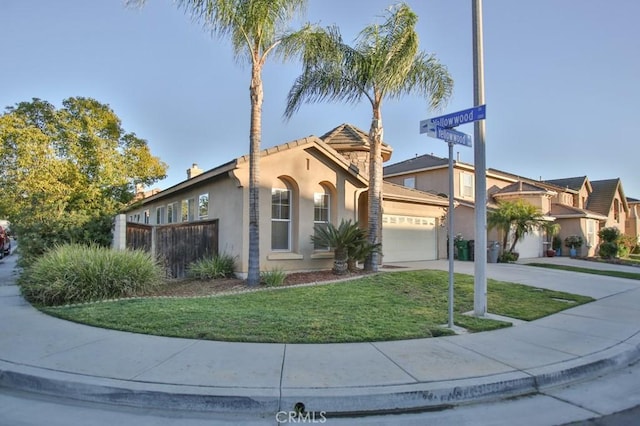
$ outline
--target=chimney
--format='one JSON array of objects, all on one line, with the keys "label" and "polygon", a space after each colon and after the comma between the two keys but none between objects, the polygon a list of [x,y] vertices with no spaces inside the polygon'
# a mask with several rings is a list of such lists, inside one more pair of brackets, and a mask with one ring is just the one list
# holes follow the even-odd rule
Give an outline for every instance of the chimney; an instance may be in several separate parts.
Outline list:
[{"label": "chimney", "polygon": [[187,169],[187,178],[190,179],[195,177],[203,173],[203,170],[198,167],[197,163],[193,163],[191,168]]}]

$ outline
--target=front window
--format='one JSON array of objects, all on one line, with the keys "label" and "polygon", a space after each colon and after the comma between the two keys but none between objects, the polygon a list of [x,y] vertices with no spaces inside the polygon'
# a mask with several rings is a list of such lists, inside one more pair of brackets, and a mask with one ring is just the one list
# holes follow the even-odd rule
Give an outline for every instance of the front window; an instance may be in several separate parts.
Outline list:
[{"label": "front window", "polygon": [[165,223],[165,214],[166,214],[164,205],[160,207],[156,208],[156,224],[160,225],[161,224]]},{"label": "front window", "polygon": [[144,220],[144,224],[149,224],[150,222],[150,212],[147,208],[147,210],[144,210],[143,214]]},{"label": "front window", "polygon": [[460,191],[461,197],[468,198],[473,198],[473,174],[464,172],[460,172]]},{"label": "front window", "polygon": [[593,247],[595,244],[595,222],[592,220],[587,220],[586,226],[587,230],[586,234],[587,244],[588,247]]},{"label": "front window", "polygon": [[174,223],[178,221],[178,208],[177,203],[172,203],[167,206],[167,223]]},{"label": "front window", "polygon": [[620,200],[616,199],[614,201],[614,220],[619,223],[620,221],[620,206],[619,201]]},{"label": "front window", "polygon": [[194,199],[188,199],[182,201],[181,210],[181,218],[182,222],[194,221]]},{"label": "front window", "polygon": [[200,220],[204,220],[208,218],[209,212],[209,194],[201,194],[199,197],[198,202],[198,206],[199,218]]},{"label": "front window", "polygon": [[290,250],[291,230],[291,192],[287,189],[278,189],[274,188],[272,191],[272,209],[271,246],[272,250]]},{"label": "front window", "polygon": [[414,189],[416,188],[415,183],[415,177],[407,177],[409,178],[404,178],[403,185],[403,186]]},{"label": "front window", "polygon": [[[330,195],[325,193],[314,193],[314,233],[317,233],[317,228],[325,228],[328,226],[330,219]],[[328,246],[314,243],[314,250],[327,250],[331,249]]]}]

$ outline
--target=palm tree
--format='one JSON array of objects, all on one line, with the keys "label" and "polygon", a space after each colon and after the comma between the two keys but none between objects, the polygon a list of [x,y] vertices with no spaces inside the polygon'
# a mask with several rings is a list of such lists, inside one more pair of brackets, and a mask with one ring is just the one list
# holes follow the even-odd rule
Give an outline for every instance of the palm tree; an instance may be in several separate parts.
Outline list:
[{"label": "palm tree", "polygon": [[330,223],[325,226],[314,226],[315,233],[311,237],[311,242],[315,244],[333,249],[334,253],[334,263],[333,272],[338,275],[346,274],[348,270],[354,271],[356,262],[363,259],[367,254],[378,249],[378,246],[372,246],[367,239],[366,232],[359,226],[357,222],[352,223],[351,220],[345,220],[343,219],[338,227]]},{"label": "palm tree", "polygon": [[[296,80],[288,95],[285,117],[290,118],[300,107],[302,103],[312,103],[326,100],[356,103],[364,99],[369,101],[373,114],[369,134],[370,147],[368,205],[368,233],[370,242],[374,245],[380,243],[380,217],[382,198],[382,165],[381,148],[383,132],[382,119],[382,100],[398,98],[411,93],[423,95],[432,109],[442,105],[452,92],[453,82],[446,69],[434,57],[418,50],[418,36],[415,30],[417,15],[404,3],[388,9],[388,15],[384,23],[367,26],[358,36],[354,48],[344,43],[337,28],[332,26],[326,29],[307,27],[303,37],[287,39],[285,43],[291,52],[301,51],[303,72]],[[364,268],[374,271],[378,268],[379,252],[375,251],[368,258]]]},{"label": "palm tree", "polygon": [[[250,142],[249,217],[248,286],[259,286],[260,280],[259,229],[259,171],[263,94],[262,70],[267,58],[272,52],[286,57],[290,52],[279,49],[287,24],[298,14],[304,10],[307,0],[176,0],[177,5],[214,34],[223,37],[230,37],[236,57],[246,59],[251,63],[250,101],[251,105],[250,126]],[[127,4],[142,5],[147,0],[127,0]]]},{"label": "palm tree", "polygon": [[[503,250],[513,254],[516,245],[526,234],[543,226],[546,222],[543,217],[538,208],[522,200],[500,202],[497,209],[490,211],[487,215],[487,225],[489,230],[496,228],[503,232]],[[510,233],[513,237],[510,248],[506,250]]]}]

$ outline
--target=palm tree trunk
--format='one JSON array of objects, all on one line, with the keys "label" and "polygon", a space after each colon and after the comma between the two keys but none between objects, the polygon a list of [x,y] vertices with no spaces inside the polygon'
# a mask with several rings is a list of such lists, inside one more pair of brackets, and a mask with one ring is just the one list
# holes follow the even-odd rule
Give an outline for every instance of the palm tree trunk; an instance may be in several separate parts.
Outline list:
[{"label": "palm tree trunk", "polygon": [[[381,235],[380,228],[381,222],[380,218],[382,201],[382,163],[381,150],[383,127],[379,108],[374,108],[374,117],[372,121],[369,134],[370,150],[369,181],[368,200],[369,198],[368,213],[368,234],[369,242],[373,245],[381,243]],[[379,251],[373,251],[367,258],[364,266],[367,271],[377,272],[380,259]]]},{"label": "palm tree trunk", "polygon": [[257,286],[260,282],[260,261],[259,238],[259,209],[260,205],[259,200],[260,181],[259,176],[260,151],[261,137],[261,115],[263,99],[263,88],[261,76],[261,67],[258,63],[254,62],[252,68],[252,76],[250,90],[251,111],[250,134],[250,150],[249,191],[249,242],[248,265],[248,273],[247,282],[249,286]]}]

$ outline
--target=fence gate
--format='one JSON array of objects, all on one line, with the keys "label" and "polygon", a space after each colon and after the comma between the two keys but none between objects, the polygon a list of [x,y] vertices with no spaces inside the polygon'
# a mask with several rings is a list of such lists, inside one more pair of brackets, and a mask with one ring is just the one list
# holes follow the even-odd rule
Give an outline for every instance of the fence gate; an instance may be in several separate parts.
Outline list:
[{"label": "fence gate", "polygon": [[186,269],[189,264],[205,257],[211,257],[218,254],[218,219],[191,223],[152,226],[127,222],[127,247],[143,249],[150,252],[155,251],[155,255],[166,268],[168,275],[175,278],[181,278],[186,276]]}]

